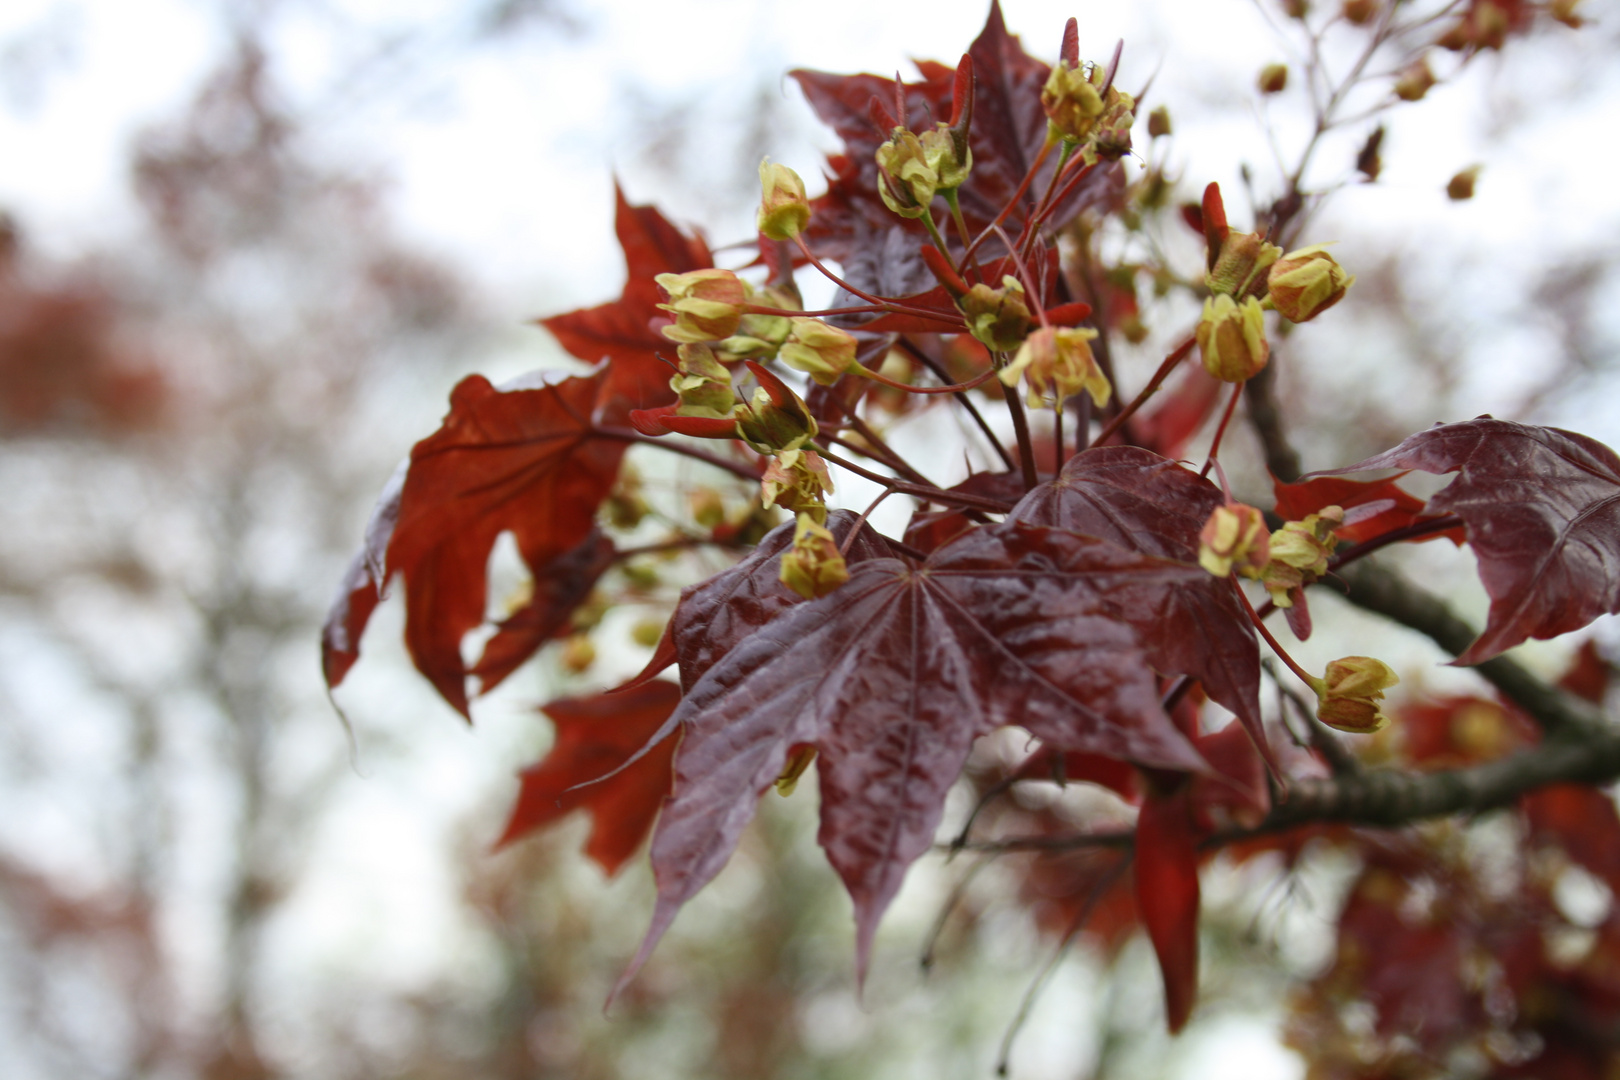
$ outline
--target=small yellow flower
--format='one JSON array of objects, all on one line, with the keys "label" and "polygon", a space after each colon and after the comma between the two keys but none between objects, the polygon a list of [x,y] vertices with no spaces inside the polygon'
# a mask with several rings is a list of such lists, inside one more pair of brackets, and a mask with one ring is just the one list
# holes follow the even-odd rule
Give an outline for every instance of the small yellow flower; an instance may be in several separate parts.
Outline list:
[{"label": "small yellow flower", "polygon": [[876,159],[879,170],[879,193],[887,207],[904,218],[919,218],[925,213],[940,185],[940,176],[928,159],[928,155],[917,135],[904,128],[896,128],[889,140],[880,145],[876,153]]},{"label": "small yellow flower", "polygon": [[1263,311],[1258,300],[1251,296],[1238,303],[1229,295],[1221,294],[1206,300],[1202,318],[1196,330],[1196,338],[1206,371],[1216,378],[1228,382],[1245,382],[1265,367],[1269,357],[1269,346],[1265,337]]},{"label": "small yellow flower", "polygon": [[791,319],[791,332],[779,352],[780,359],[789,366],[810,375],[813,380],[824,386],[831,385],[855,364],[858,341],[852,334],[815,318],[795,317]]},{"label": "small yellow flower", "polygon": [[1002,288],[997,289],[983,283],[976,284],[956,302],[962,312],[972,336],[992,350],[1011,351],[1019,347],[1028,333],[1031,319],[1022,285],[1013,277],[1004,275]]},{"label": "small yellow flower", "polygon": [[808,512],[800,512],[797,517],[793,546],[782,555],[779,576],[783,584],[806,599],[814,599],[828,594],[849,580],[848,568],[831,532],[816,522]]},{"label": "small yellow flower", "polygon": [[719,341],[736,333],[746,298],[746,286],[733,272],[719,269],[704,269],[681,274],[664,273],[654,279],[669,295],[670,303],[657,306],[675,316],[674,324],[663,328],[664,336],[675,342],[702,342]]},{"label": "small yellow flower", "polygon": [[1098,337],[1098,331],[1087,328],[1074,329],[1047,327],[1029,333],[1013,360],[998,376],[1005,385],[1014,387],[1021,375],[1027,381],[1029,407],[1061,407],[1061,402],[1085,390],[1099,408],[1106,405],[1111,395],[1111,387],[1093,355],[1089,342]]},{"label": "small yellow flower", "polygon": [[1238,503],[1229,503],[1216,508],[1200,532],[1199,564],[1214,576],[1227,578],[1235,567],[1240,574],[1251,578],[1258,577],[1270,558],[1269,535],[1262,512],[1254,507]]},{"label": "small yellow flower", "polygon": [[1328,664],[1324,679],[1311,679],[1310,683],[1319,700],[1317,717],[1324,723],[1339,730],[1355,733],[1371,733],[1382,729],[1389,721],[1380,708],[1384,690],[1399,683],[1399,678],[1388,665],[1377,659],[1357,656],[1336,660]]},{"label": "small yellow flower", "polygon": [[1315,245],[1285,255],[1270,267],[1267,300],[1284,318],[1296,323],[1309,321],[1341,300],[1355,280],[1326,250],[1326,245]]},{"label": "small yellow flower", "polygon": [[785,241],[797,237],[810,222],[811,209],[802,180],[794,170],[783,165],[770,163],[768,158],[761,161],[759,172],[762,189],[762,199],[757,218],[757,229],[771,240]]},{"label": "small yellow flower", "polygon": [[761,504],[767,508],[777,506],[789,511],[808,513],[817,524],[824,524],[826,519],[825,495],[834,491],[833,484],[825,462],[814,451],[790,450],[774,454],[761,481]]}]

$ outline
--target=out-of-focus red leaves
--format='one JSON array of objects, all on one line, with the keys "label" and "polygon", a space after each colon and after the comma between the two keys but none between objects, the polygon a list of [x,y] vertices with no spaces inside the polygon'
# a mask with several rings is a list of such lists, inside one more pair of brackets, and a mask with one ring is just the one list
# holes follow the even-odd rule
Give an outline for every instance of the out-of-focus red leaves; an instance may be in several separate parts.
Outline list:
[{"label": "out-of-focus red leaves", "polygon": [[1168,1025],[1172,1033],[1179,1032],[1188,1019],[1196,999],[1198,976],[1198,919],[1200,895],[1196,825],[1194,821],[1190,787],[1183,781],[1170,792],[1150,789],[1141,807],[1136,830],[1135,889],[1139,913],[1158,957],[1164,984]]},{"label": "out-of-focus red leaves", "polygon": [[678,739],[668,736],[627,767],[608,777],[648,743],[680,702],[680,689],[669,681],[653,680],[632,688],[581,698],[566,698],[550,702],[542,708],[555,724],[557,738],[543,761],[522,771],[521,791],[497,846],[505,845],[576,810],[586,810],[594,819],[584,852],[612,876],[644,841],[670,788],[672,759]]},{"label": "out-of-focus red leaves", "polygon": [[362,553],[356,557],[322,635],[328,686],[335,686],[351,666],[380,585],[398,574],[406,578],[406,642],[415,664],[455,709],[468,716],[466,676],[471,673],[461,656],[462,635],[482,623],[486,604],[488,555],[499,533],[511,531],[527,566],[536,579],[536,604],[499,641],[489,672],[502,677],[521,661],[519,642],[537,646],[585,595],[563,580],[600,562],[601,550],[579,551],[595,531],[595,512],[613,485],[626,443],[594,436],[593,418],[611,389],[609,368],[587,377],[569,377],[550,383],[530,378],[497,390],[479,375],[465,378],[452,393],[451,409],[440,429],[414,447],[405,472],[379,503]]},{"label": "out-of-focus red leaves", "polygon": [[1389,468],[1415,469],[1460,475],[1428,502],[1430,513],[1454,513],[1463,518],[1491,604],[1485,631],[1454,663],[1478,664],[1529,638],[1548,638],[1581,628],[1602,614],[1620,612],[1620,460],[1610,448],[1580,434],[1483,417],[1467,422],[1439,425],[1410,437],[1391,450],[1333,473]]}]

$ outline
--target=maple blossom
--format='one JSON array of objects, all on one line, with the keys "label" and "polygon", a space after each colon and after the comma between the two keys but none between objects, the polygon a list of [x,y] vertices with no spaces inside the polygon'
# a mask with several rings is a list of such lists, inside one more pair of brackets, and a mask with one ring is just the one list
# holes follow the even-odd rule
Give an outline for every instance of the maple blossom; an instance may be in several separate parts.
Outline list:
[{"label": "maple blossom", "polygon": [[[1127,168],[1136,99],[1117,84],[1120,55],[1082,60],[1071,19],[1053,66],[1026,53],[993,3],[985,29],[956,66],[921,61],[917,81],[794,71],[815,112],[842,140],[819,197],[783,165],[762,165],[761,232],[735,270],[715,268],[706,242],[619,195],[616,222],[629,277],[619,301],[541,321],[590,372],[538,374],[497,387],[474,375],[456,387],[442,428],[418,443],[381,501],[325,630],[327,683],[342,682],[382,592],[400,582],[412,662],[460,713],[549,641],[586,632],[613,598],[599,583],[650,552],[721,551],[737,561],[680,592],[647,670],[622,688],[544,706],[559,730],[551,755],[528,772],[502,843],[583,807],[596,819],[586,852],[612,873],[649,832],[657,901],[631,979],[684,905],[725,866],[763,796],[814,766],[820,794],[820,843],[854,903],[856,972],[864,978],[878,924],[913,862],[938,846],[949,790],[966,783],[981,804],[950,848],[1041,852],[1028,875],[1063,902],[1068,938],[1095,919],[1110,942],[1140,923],[1159,957],[1171,1030],[1187,1023],[1199,992],[1199,867],[1215,849],[1296,859],[1307,838],[1333,836],[1366,856],[1340,927],[1340,960],[1310,991],[1327,997],[1299,1013],[1299,1030],[1338,1031],[1329,988],[1351,986],[1375,1005],[1382,1035],[1419,1028],[1428,1048],[1451,1046],[1494,1023],[1460,972],[1470,948],[1496,948],[1489,921],[1403,923],[1400,899],[1424,873],[1459,910],[1489,904],[1462,869],[1435,869],[1419,843],[1378,831],[1449,814],[1512,806],[1532,837],[1619,886],[1620,828],[1611,801],[1588,786],[1620,776],[1620,736],[1595,709],[1499,654],[1525,640],[1566,634],[1620,609],[1620,457],[1583,435],[1486,417],[1438,425],[1362,462],[1301,478],[1271,388],[1281,323],[1338,319],[1352,275],[1310,237],[1298,172],[1248,233],[1232,225],[1218,185],[1174,208],[1161,166]],[[1279,606],[1298,639],[1313,633],[1310,593],[1324,588],[1431,637],[1502,696],[1390,708],[1405,756],[1374,769],[1331,730],[1374,731],[1396,672],[1381,659],[1357,654],[1307,672],[1267,625]],[[1076,265],[1104,258],[1096,223],[1155,214],[1192,225],[1207,250],[1202,273],[1170,280],[1203,308],[1147,379],[1120,363],[1109,342],[1141,341],[1134,263],[1100,287]],[[1369,554],[1444,536],[1474,551],[1491,610],[1481,632]],[[711,488],[686,520],[650,513],[625,462],[630,449],[678,453],[735,487],[732,515]],[[1097,783],[1139,809],[1133,830],[1089,830],[1007,805],[1010,786]],[[1220,462],[1240,402],[1276,473],[1270,511],[1237,500]],[[533,583],[469,662],[462,641],[486,623],[489,554],[500,534],[512,535]],[[955,409],[969,440],[962,451],[912,461],[884,439],[895,415]],[[913,505],[901,536],[880,534],[865,509],[832,508],[826,497],[851,473]],[[1427,49],[1455,30],[1390,17],[1369,25],[1373,48]],[[1023,760],[990,771],[973,763],[975,741],[1010,726],[1032,737]],[[1533,943],[1514,941],[1513,994],[1566,977]],[[1413,983],[1373,953],[1380,936],[1427,960],[1425,983]],[[828,310],[803,311],[798,281],[816,274],[838,287]],[[1400,486],[1411,470],[1456,476],[1427,500]],[[1474,5],[1463,24],[1474,49],[1501,45]],[[1550,919],[1545,880],[1508,899]],[[1203,463],[1178,459],[1206,423],[1214,427]],[[944,462],[966,455],[970,474],[937,484]],[[1620,923],[1609,922],[1601,949],[1620,950]],[[1281,712],[1261,707],[1268,686],[1289,704]],[[1522,31],[1528,5],[1503,25]],[[1599,994],[1604,1023],[1620,1012]]]}]

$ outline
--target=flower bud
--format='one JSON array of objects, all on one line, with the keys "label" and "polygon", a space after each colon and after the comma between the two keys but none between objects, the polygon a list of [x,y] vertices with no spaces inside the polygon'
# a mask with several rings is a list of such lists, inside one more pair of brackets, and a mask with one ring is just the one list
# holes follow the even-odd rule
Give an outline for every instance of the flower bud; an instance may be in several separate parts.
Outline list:
[{"label": "flower bud", "polygon": [[1420,56],[1401,71],[1393,87],[1394,92],[1399,99],[1410,102],[1422,99],[1437,81],[1424,56]]},{"label": "flower bud", "polygon": [[1478,175],[1482,170],[1482,166],[1474,165],[1460,171],[1451,178],[1446,187],[1446,195],[1453,201],[1465,201],[1473,198]]},{"label": "flower bud", "polygon": [[762,189],[762,199],[757,218],[758,231],[773,240],[782,241],[793,240],[809,224],[811,209],[802,180],[794,170],[779,164],[771,164],[767,158],[761,161],[759,172]]},{"label": "flower bud", "polygon": [[1252,377],[1265,367],[1269,356],[1269,346],[1265,337],[1263,312],[1258,300],[1248,296],[1240,305],[1224,293],[1206,301],[1202,318],[1195,332],[1205,370],[1218,379],[1229,382],[1242,382]]},{"label": "flower bud", "polygon": [[1371,733],[1382,729],[1389,721],[1380,708],[1384,690],[1399,683],[1399,678],[1390,667],[1377,659],[1357,656],[1334,660],[1327,667],[1324,679],[1311,679],[1311,687],[1319,695],[1318,718],[1324,723],[1339,730],[1355,733]]},{"label": "flower bud", "polygon": [[674,324],[663,328],[664,337],[677,342],[703,342],[716,341],[732,336],[737,330],[746,296],[745,284],[731,271],[716,269],[704,269],[681,274],[664,273],[654,279],[669,295],[671,303],[658,305],[660,309],[671,312],[675,318]]},{"label": "flower bud", "polygon": [[904,128],[895,128],[890,139],[879,146],[875,156],[879,171],[879,193],[890,210],[905,218],[919,218],[926,212],[940,183],[939,175],[929,163],[922,144],[915,134]]},{"label": "flower bud", "polygon": [[1342,13],[1345,19],[1354,25],[1361,26],[1371,21],[1378,14],[1379,4],[1378,0],[1344,0],[1342,7]]},{"label": "flower bud", "polygon": [[937,190],[942,193],[955,190],[965,182],[972,167],[972,156],[965,131],[957,131],[944,122],[938,122],[934,130],[924,132],[919,138],[927,165],[933,170],[937,177]]},{"label": "flower bud", "polygon": [[998,376],[1006,386],[1015,386],[1021,374],[1028,383],[1028,402],[1031,408],[1045,407],[1060,408],[1062,402],[1084,390],[1089,393],[1098,408],[1107,405],[1111,392],[1110,385],[1093,355],[1089,342],[1099,336],[1095,329],[1043,327],[1029,334],[1012,361]]},{"label": "flower bud", "polygon": [[[772,359],[791,332],[790,317],[749,311],[742,316],[736,333],[719,342],[715,349],[718,360],[723,363],[734,363],[746,359]],[[750,292],[750,298],[763,305],[789,311],[802,309],[802,302],[795,289],[790,286],[768,286],[756,297]]]},{"label": "flower bud", "polygon": [[1049,121],[1049,138],[1062,138],[1078,143],[1088,138],[1097,119],[1104,111],[1103,97],[1083,68],[1071,66],[1065,59],[1054,66],[1041,92],[1041,103]]},{"label": "flower bud", "polygon": [[808,373],[819,385],[830,386],[856,363],[857,340],[853,334],[814,318],[796,317],[791,319],[790,335],[780,349],[779,358],[790,367]]},{"label": "flower bud", "polygon": [[596,650],[590,635],[583,633],[577,633],[567,638],[560,658],[561,665],[568,671],[574,674],[581,674],[590,668],[596,659]]},{"label": "flower bud", "polygon": [[834,492],[833,484],[825,462],[814,451],[790,450],[774,454],[761,481],[761,504],[767,508],[778,506],[785,510],[808,513],[816,524],[824,524],[826,519],[825,495]]},{"label": "flower bud", "polygon": [[680,401],[677,416],[729,417],[737,401],[729,371],[717,361],[712,350],[704,343],[685,343],[678,347],[677,373],[670,381],[671,389],[675,391]]},{"label": "flower bud", "polygon": [[1268,279],[1268,303],[1285,318],[1296,323],[1308,321],[1340,301],[1355,280],[1354,276],[1348,275],[1326,250],[1326,245],[1316,245],[1286,254],[1271,266]]},{"label": "flower bud", "polygon": [[1155,138],[1163,137],[1172,134],[1172,126],[1169,112],[1166,106],[1160,105],[1151,112],[1148,119],[1148,129],[1150,137]]},{"label": "flower bud", "polygon": [[782,771],[774,783],[777,794],[785,798],[791,795],[803,774],[814,761],[817,755],[817,748],[809,743],[795,747],[789,755]]},{"label": "flower bud", "polygon": [[779,576],[784,585],[806,599],[815,599],[828,594],[848,580],[848,568],[831,532],[814,521],[809,513],[800,512],[797,518],[793,546],[782,555]]},{"label": "flower bud", "polygon": [[1283,254],[1280,248],[1262,239],[1256,234],[1231,231],[1224,237],[1206,278],[1206,285],[1217,295],[1227,295],[1240,299],[1249,295],[1263,296],[1265,292],[1265,271]]},{"label": "flower bud", "polygon": [[1257,82],[1259,90],[1264,94],[1274,94],[1283,91],[1287,85],[1289,70],[1286,64],[1275,63],[1264,66],[1260,71]]},{"label": "flower bud", "polygon": [[1028,333],[1030,317],[1022,285],[1012,276],[1004,276],[1002,289],[995,289],[984,283],[974,285],[957,303],[965,318],[971,335],[991,349],[998,351],[1011,351],[1018,348]]},{"label": "flower bud", "polygon": [[713,529],[725,520],[725,509],[723,499],[719,491],[710,487],[699,487],[689,494],[689,503],[693,519],[696,524],[705,529]]},{"label": "flower bud", "polygon": [[818,428],[804,401],[775,376],[750,360],[747,365],[761,383],[749,404],[739,404],[735,410],[738,436],[763,455],[785,450],[798,450],[817,434]]},{"label": "flower bud", "polygon": [[1269,542],[1269,558],[1261,572],[1260,579],[1276,605],[1285,608],[1293,606],[1289,591],[1313,583],[1327,572],[1329,560],[1337,544],[1336,527],[1343,523],[1344,513],[1339,506],[1328,506],[1300,521],[1291,521],[1271,534]]},{"label": "flower bud", "polygon": [[1257,578],[1269,559],[1269,535],[1262,512],[1254,507],[1238,503],[1228,503],[1215,509],[1200,532],[1199,564],[1214,576],[1227,578],[1235,567],[1243,576]]}]

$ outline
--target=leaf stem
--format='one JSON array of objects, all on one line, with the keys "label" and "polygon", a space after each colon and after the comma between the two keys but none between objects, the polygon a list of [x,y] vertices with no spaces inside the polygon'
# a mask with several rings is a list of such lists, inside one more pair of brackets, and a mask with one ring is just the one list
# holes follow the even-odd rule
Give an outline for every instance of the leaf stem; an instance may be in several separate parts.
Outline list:
[{"label": "leaf stem", "polygon": [[594,426],[587,433],[596,437],[636,444],[645,444],[700,461],[733,474],[742,479],[757,482],[762,478],[762,471],[758,468],[724,458],[716,454],[679,442],[668,441],[663,437],[648,436],[634,430]]},{"label": "leaf stem", "polygon": [[1124,425],[1134,414],[1159,388],[1171,372],[1191,351],[1196,342],[1196,338],[1190,337],[1168,355],[1147,385],[1126,407],[1113,417],[1098,436],[1090,444],[1094,446],[1101,445]]}]

